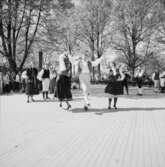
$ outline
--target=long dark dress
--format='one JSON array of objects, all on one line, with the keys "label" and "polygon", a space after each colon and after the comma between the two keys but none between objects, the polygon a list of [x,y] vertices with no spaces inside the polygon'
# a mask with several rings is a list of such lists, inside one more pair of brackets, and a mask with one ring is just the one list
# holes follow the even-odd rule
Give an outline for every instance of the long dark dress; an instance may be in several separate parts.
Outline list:
[{"label": "long dark dress", "polygon": [[37,75],[38,71],[37,73],[37,69],[33,68],[29,68],[28,70],[27,68],[27,73],[26,88],[26,94],[28,95],[32,95],[39,94],[38,84]]},{"label": "long dark dress", "polygon": [[70,100],[72,99],[71,86],[71,78],[70,80],[71,76],[70,75],[71,65],[69,61],[70,60],[65,60],[66,70],[66,71],[61,72],[57,78],[56,85],[55,93],[55,97],[56,97],[61,101],[66,100]]}]

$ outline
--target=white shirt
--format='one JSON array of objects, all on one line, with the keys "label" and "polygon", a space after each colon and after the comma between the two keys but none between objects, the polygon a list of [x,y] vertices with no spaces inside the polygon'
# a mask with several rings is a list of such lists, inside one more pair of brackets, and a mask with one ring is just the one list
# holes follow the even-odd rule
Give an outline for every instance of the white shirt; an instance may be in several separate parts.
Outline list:
[{"label": "white shirt", "polygon": [[64,61],[65,55],[60,55],[59,60],[59,73],[60,73],[66,70],[66,66]]},{"label": "white shirt", "polygon": [[[86,74],[88,73],[89,75],[90,71],[88,66],[88,62],[83,60],[81,62],[81,73]],[[102,60],[102,56],[101,58],[96,59],[98,60],[92,61],[91,62],[92,67],[94,67],[100,64]]]}]

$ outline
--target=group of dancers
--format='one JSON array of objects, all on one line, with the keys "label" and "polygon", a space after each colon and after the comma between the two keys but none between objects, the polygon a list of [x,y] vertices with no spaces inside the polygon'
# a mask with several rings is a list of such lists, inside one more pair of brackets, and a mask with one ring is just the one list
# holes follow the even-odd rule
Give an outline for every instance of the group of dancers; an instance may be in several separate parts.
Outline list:
[{"label": "group of dancers", "polygon": [[[56,78],[56,84],[54,93],[54,97],[58,98],[60,103],[59,104],[60,107],[62,107],[64,101],[67,105],[67,109],[68,111],[71,107],[70,100],[72,99],[71,84],[71,79],[72,63],[74,63],[74,61],[78,61],[77,66],[78,64],[78,73],[80,84],[82,90],[84,101],[84,110],[87,111],[90,105],[89,98],[91,85],[90,80],[91,82],[91,75],[93,67],[97,66],[102,62],[103,58],[102,56],[94,61],[90,60],[89,52],[87,51],[86,50],[85,54],[76,60],[74,60],[72,56],[71,56],[67,53],[60,55],[59,60],[59,67],[58,74]],[[118,96],[123,95],[124,91],[123,90],[124,87],[126,87],[126,91],[128,95],[128,87],[126,79],[127,76],[126,71],[124,65],[117,66],[115,63],[112,63],[110,68],[109,73],[108,83],[104,91],[108,96],[108,108],[110,111],[111,107],[111,103],[113,99],[114,102],[113,106],[116,110],[117,108],[117,102]],[[37,77],[42,83],[43,99],[49,99],[48,95],[50,79],[50,73],[48,64],[46,64],[44,68],[38,73]],[[32,76],[37,76],[35,75],[32,69],[31,73],[27,71],[26,75],[27,81],[27,91],[26,91],[28,99],[27,98],[28,103],[31,96],[31,100],[34,101],[32,91],[34,91],[35,85],[36,84],[31,84],[36,82]],[[139,68],[136,75],[138,86],[139,86],[139,90],[138,94],[142,96],[142,88],[141,88],[143,71]]]}]

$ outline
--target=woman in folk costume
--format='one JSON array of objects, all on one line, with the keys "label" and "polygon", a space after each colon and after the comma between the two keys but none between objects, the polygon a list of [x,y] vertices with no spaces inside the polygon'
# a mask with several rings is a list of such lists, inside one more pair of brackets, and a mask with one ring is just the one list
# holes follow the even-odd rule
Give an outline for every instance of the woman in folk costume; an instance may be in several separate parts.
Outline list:
[{"label": "woman in folk costume", "polygon": [[138,91],[137,95],[142,96],[143,94],[142,86],[143,82],[144,70],[145,69],[143,69],[139,66],[135,72],[135,76],[138,87]]},{"label": "woman in folk costume", "polygon": [[111,68],[109,72],[109,81],[105,89],[105,93],[108,93],[109,95],[108,101],[109,103],[108,108],[110,111],[111,107],[112,97],[114,100],[114,104],[113,106],[116,110],[117,108],[117,103],[118,97],[119,95],[123,95],[123,81],[125,76],[123,72],[123,67],[121,66],[120,68],[116,68],[116,64],[114,63]]},{"label": "woman in folk costume", "polygon": [[50,93],[54,93],[56,84],[56,80],[57,74],[55,69],[53,67],[50,72],[50,83],[49,90],[50,88]]},{"label": "woman in folk costume", "polygon": [[9,93],[11,89],[10,86],[10,75],[9,77],[10,73],[6,71],[5,70],[3,77],[3,92],[5,93]]},{"label": "woman in folk costume", "polygon": [[34,97],[34,95],[40,93],[38,92],[37,79],[37,73],[38,73],[37,69],[33,68],[33,63],[31,63],[31,67],[26,70],[27,71],[23,73],[25,74],[22,76],[25,80],[26,78],[26,88],[27,100],[28,104],[30,102],[30,98],[31,96],[31,101],[35,102],[34,101],[33,95]]},{"label": "woman in folk costume", "polygon": [[90,93],[90,89],[91,83],[90,85],[91,75],[92,67],[94,67],[100,64],[102,60],[102,57],[94,61],[90,61],[89,59],[89,55],[87,50],[84,56],[83,56],[79,62],[79,75],[80,85],[83,92],[84,98],[84,110],[88,110],[88,108],[89,104],[90,106],[88,97]]},{"label": "woman in folk costume", "polygon": [[160,74],[160,93],[165,93],[165,70],[163,70]]},{"label": "woman in folk costume", "polygon": [[72,97],[71,90],[71,85],[70,81],[71,82],[70,78],[71,70],[71,64],[68,57],[66,53],[62,54],[59,58],[59,70],[57,79],[56,84],[55,97],[57,97],[59,99],[60,103],[60,107],[62,107],[62,102],[65,101],[67,105],[67,108],[65,109],[69,110],[71,107],[70,103],[69,105],[69,101]]},{"label": "woman in folk costume", "polygon": [[49,65],[50,64],[46,63],[44,68],[41,70],[39,76],[40,74],[40,80],[42,80],[42,88],[43,98],[44,100],[49,99],[48,94],[49,90],[50,78],[50,74]]},{"label": "woman in folk costume", "polygon": [[160,89],[160,75],[158,67],[157,69],[156,67],[155,71],[152,76],[152,79],[154,83],[154,92],[158,93]]}]

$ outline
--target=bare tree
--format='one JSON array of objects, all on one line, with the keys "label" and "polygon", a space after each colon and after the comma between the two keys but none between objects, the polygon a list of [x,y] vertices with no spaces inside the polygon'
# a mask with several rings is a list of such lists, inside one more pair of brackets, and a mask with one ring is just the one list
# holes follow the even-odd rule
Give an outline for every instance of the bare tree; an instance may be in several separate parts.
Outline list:
[{"label": "bare tree", "polygon": [[156,19],[157,11],[154,10],[154,5],[155,7],[156,1],[154,0],[131,0],[125,1],[119,0],[116,9],[116,19],[115,23],[118,23],[115,27],[114,35],[112,39],[112,46],[121,56],[123,60],[128,66],[134,75],[135,68],[141,64],[146,58],[148,56],[152,55],[152,53],[150,49],[150,45],[152,42],[152,35],[153,35],[155,31]]},{"label": "bare tree", "polygon": [[[80,10],[81,15],[80,16],[80,20],[79,35],[78,33],[79,39],[80,41],[86,44],[86,46],[90,49],[91,53],[91,59],[93,60],[95,59],[95,55],[97,55],[98,58],[101,57],[107,48],[108,47],[107,43],[109,36],[109,28],[111,21],[112,5],[112,1],[110,0],[93,0],[89,1],[84,1]],[[97,70],[99,75],[99,78],[101,78],[100,65],[99,65]],[[95,70],[93,68],[93,79],[94,77],[94,72]]]},{"label": "bare tree", "polygon": [[1,43],[0,41],[1,48],[0,53],[5,57],[6,57],[9,63],[11,69],[16,72],[22,69],[31,51],[38,29],[40,25],[41,20],[45,5],[47,5],[48,1],[44,0],[28,0],[30,1],[24,0],[4,0],[0,1],[0,37]]}]

